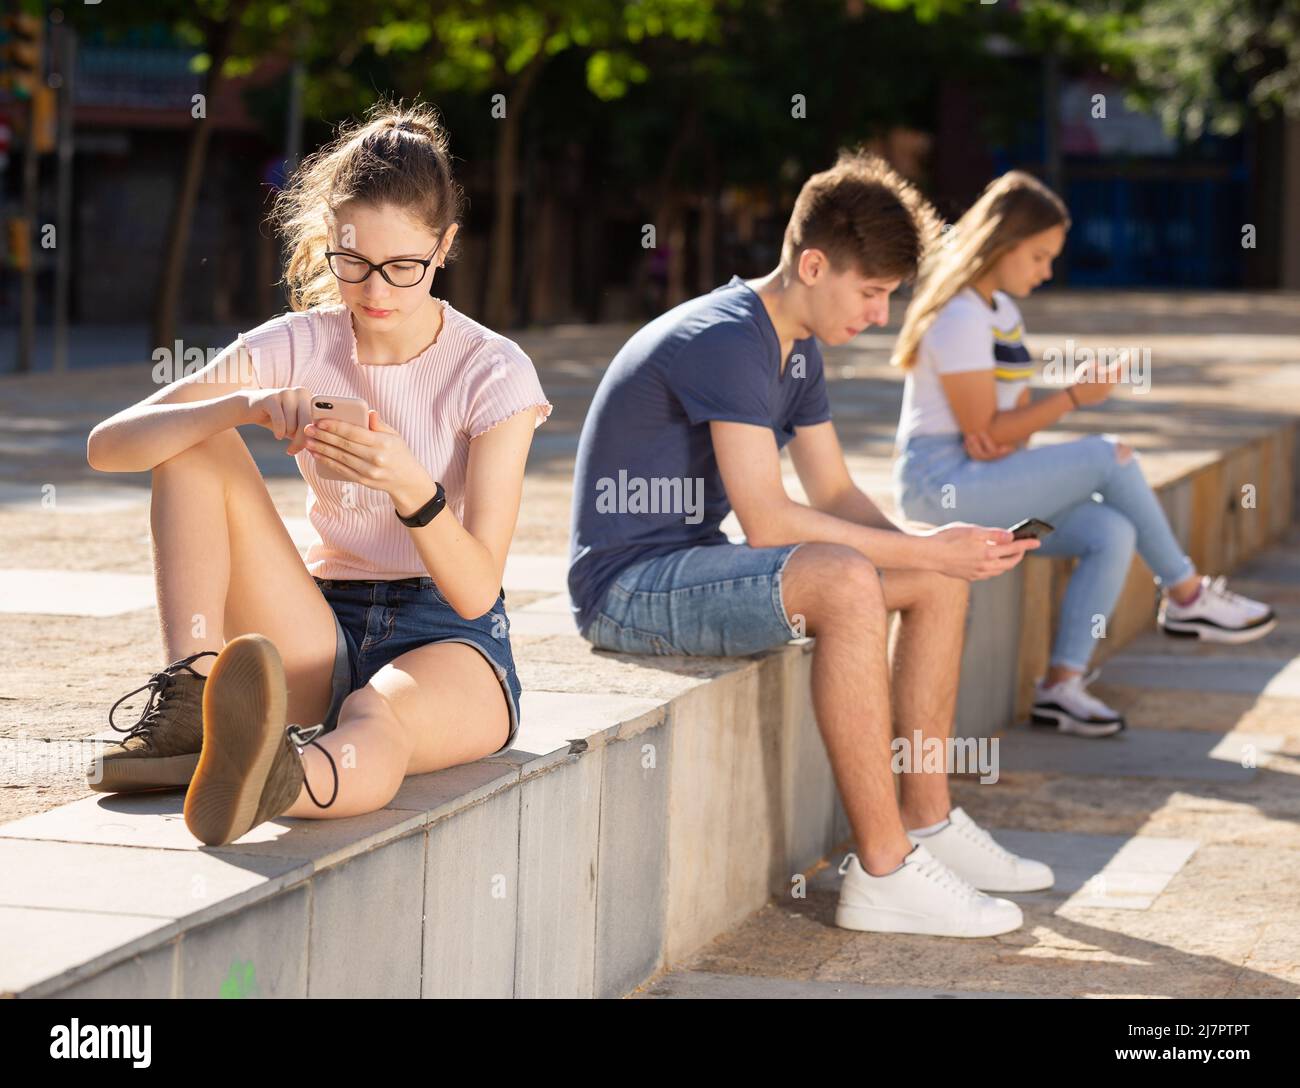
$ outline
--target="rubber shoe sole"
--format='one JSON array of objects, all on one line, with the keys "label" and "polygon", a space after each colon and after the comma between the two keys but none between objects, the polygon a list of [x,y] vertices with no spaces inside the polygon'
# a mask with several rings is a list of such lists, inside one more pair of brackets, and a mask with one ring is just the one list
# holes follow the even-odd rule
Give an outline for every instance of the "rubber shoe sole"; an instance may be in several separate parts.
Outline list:
[{"label": "rubber shoe sole", "polygon": [[184,788],[190,784],[200,757],[198,753],[146,759],[139,758],[103,759],[101,777],[95,782],[88,777],[87,784],[90,789],[100,792],[138,792],[151,789],[169,789]]},{"label": "rubber shoe sole", "polygon": [[1095,738],[1115,735],[1123,731],[1127,725],[1123,721],[1103,723],[1082,721],[1073,717],[1064,711],[1035,707],[1031,715],[1031,723],[1036,726],[1054,728],[1063,733]]},{"label": "rubber shoe sole", "polygon": [[835,923],[838,927],[867,932],[904,933],[945,937],[980,938],[999,935],[1019,929],[1023,924],[1023,914],[1018,907],[1014,913],[1007,911],[1002,920],[990,919],[981,927],[972,930],[967,926],[959,926],[951,922],[939,926],[923,917],[917,917],[899,911],[840,903],[836,908]]},{"label": "rubber shoe sole", "polygon": [[277,748],[284,743],[287,691],[281,658],[273,643],[262,635],[248,634],[229,641],[213,665],[203,694],[203,746],[184,803],[185,825],[203,843],[214,846],[235,841],[251,828]]},{"label": "rubber shoe sole", "polygon": [[1276,628],[1277,620],[1275,616],[1258,625],[1236,630],[1203,625],[1192,621],[1170,621],[1159,625],[1164,634],[1173,638],[1196,639],[1206,642],[1228,644],[1241,644],[1251,642],[1263,637],[1270,633]]}]

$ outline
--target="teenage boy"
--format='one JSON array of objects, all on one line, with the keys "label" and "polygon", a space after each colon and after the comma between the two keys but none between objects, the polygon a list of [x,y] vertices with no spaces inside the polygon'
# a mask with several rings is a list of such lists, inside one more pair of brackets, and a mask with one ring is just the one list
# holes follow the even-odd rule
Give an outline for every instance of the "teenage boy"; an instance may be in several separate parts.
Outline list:
[{"label": "teenage boy", "polygon": [[[845,858],[836,923],[851,929],[973,937],[1005,933],[1023,924],[1019,906],[979,891],[1028,891],[1052,886],[1049,867],[1008,853],[950,800],[946,774],[906,773],[897,798],[890,767],[892,727],[901,737],[948,738],[953,720],[969,583],[1013,568],[1036,541],[1014,541],[1006,530],[958,524],[912,533],[889,520],[851,480],[829,412],[819,342],[841,345],[868,326],[887,323],[889,295],[916,271],[924,249],[937,235],[937,220],[917,190],[875,156],[845,150],[833,167],[808,179],[794,204],[777,269],[754,281],[737,278],[652,320],[623,345],[602,378],[582,430],[576,461],[568,583],[578,629],[597,648],[630,653],[744,655],[813,634],[812,693],[814,710],[858,849]],[[783,488],[779,453],[787,445],[810,504],[794,502]],[[719,525],[733,508],[747,539],[731,544]],[[902,619],[891,657],[887,647],[887,612],[897,610]]]}]

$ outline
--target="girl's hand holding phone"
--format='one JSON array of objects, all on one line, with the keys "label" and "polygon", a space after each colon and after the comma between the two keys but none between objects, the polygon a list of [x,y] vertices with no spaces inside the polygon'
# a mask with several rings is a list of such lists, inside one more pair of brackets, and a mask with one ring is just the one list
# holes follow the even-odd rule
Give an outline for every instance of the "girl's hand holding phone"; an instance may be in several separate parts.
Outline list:
[{"label": "girl's hand holding phone", "polygon": [[337,473],[339,478],[385,492],[395,499],[400,495],[417,495],[432,496],[436,486],[427,470],[415,456],[397,431],[382,421],[375,410],[369,409],[367,428],[335,419],[323,419],[304,427],[306,447],[318,463],[328,463]]},{"label": "girl's hand holding phone", "polygon": [[284,452],[292,455],[301,451],[307,445],[302,431],[311,422],[311,407],[312,391],[303,387],[269,389],[245,389],[240,393],[248,408],[248,422],[265,427],[273,433],[277,440],[290,439],[290,445]]}]

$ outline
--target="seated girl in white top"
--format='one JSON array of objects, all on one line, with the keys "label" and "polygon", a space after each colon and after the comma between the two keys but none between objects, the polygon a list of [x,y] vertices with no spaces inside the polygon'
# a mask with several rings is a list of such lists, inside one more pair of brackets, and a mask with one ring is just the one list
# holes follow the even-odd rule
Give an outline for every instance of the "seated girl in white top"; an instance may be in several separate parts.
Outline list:
[{"label": "seated girl in white top", "polygon": [[1084,673],[1125,582],[1135,544],[1163,591],[1157,622],[1165,634],[1239,643],[1266,635],[1277,622],[1268,606],[1233,594],[1218,580],[1203,578],[1182,550],[1130,447],[1101,435],[1026,450],[1027,439],[1072,411],[1100,404],[1116,390],[1120,373],[1095,373],[1063,390],[1034,399],[1028,387],[1033,368],[1019,311],[1010,296],[1024,297],[1048,278],[1065,241],[1070,217],[1059,198],[1030,175],[1013,171],[992,182],[926,264],[891,361],[907,370],[894,473],[896,500],[905,517],[939,524],[957,519],[1008,526],[1032,516],[1053,525],[1038,554],[1079,557],[1066,592],[1046,678],[1036,686],[1033,722],[1088,736],[1110,735],[1125,727],[1124,718],[1085,690]]},{"label": "seated girl in white top", "polygon": [[[149,679],[150,705],[122,743],[107,750],[90,770],[94,789],[117,791],[188,786],[183,814],[195,837],[211,845],[231,842],[268,818],[345,816],[377,810],[390,801],[404,778],[484,757],[509,747],[518,732],[520,690],[511,653],[502,582],[533,432],[552,410],[525,353],[432,294],[434,275],[452,253],[463,196],[452,176],[445,132],[432,108],[380,106],[302,164],[275,207],[289,250],[285,277],[294,309],[242,335],[208,366],[98,425],[89,438],[88,459],[100,471],[153,471],[152,527],[166,668]],[[258,423],[283,440],[307,483],[307,516],[320,537],[302,559],[236,426]],[[343,396],[365,401],[365,424],[311,420]]]}]

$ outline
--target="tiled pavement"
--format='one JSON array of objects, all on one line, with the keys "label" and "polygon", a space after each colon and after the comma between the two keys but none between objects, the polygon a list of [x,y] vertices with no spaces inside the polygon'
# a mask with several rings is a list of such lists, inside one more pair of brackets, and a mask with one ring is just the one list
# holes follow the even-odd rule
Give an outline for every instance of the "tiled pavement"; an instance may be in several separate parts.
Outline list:
[{"label": "tiled pavement", "polygon": [[1023,929],[988,941],[874,935],[838,930],[832,924],[839,878],[832,864],[809,876],[806,898],[775,901],[679,968],[646,982],[636,997],[956,997],[1001,996],[1300,997],[1300,686],[1292,680],[1300,666],[1300,530],[1239,571],[1233,586],[1274,603],[1281,622],[1271,637],[1243,647],[1205,646],[1152,634],[1139,638],[1108,662],[1093,690],[1128,714],[1129,729],[1115,738],[1089,740],[1016,726],[999,735],[999,781],[985,786],[969,775],[954,782],[954,799],[1009,849],[1052,864],[1057,880],[1050,891],[1013,896],[1026,914]]}]

